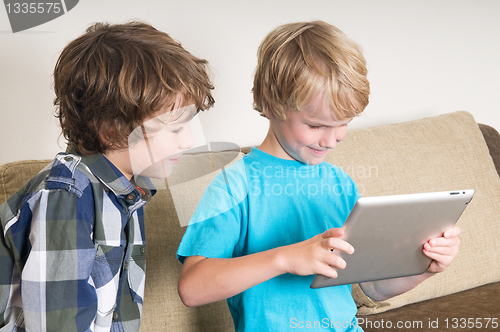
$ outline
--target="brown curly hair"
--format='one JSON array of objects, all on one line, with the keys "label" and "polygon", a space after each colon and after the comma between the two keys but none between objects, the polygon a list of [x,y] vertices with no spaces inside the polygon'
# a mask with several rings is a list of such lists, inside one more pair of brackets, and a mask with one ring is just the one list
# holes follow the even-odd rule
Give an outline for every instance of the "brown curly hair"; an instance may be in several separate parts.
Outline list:
[{"label": "brown curly hair", "polygon": [[165,108],[167,102],[177,100],[180,93],[183,100],[195,104],[198,111],[210,108],[215,103],[210,91],[214,88],[209,78],[207,61],[193,56],[167,34],[139,21],[115,25],[96,23],[88,28],[84,34],[67,45],[60,55],[54,70],[54,82],[56,114],[62,129],[62,133],[70,146],[83,155],[102,153],[109,149],[126,149],[128,136],[132,131],[159,110]]}]

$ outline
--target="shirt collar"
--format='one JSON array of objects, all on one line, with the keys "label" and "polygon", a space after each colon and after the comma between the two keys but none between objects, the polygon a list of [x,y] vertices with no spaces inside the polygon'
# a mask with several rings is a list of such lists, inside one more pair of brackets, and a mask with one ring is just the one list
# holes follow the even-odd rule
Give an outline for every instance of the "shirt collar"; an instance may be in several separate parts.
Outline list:
[{"label": "shirt collar", "polygon": [[138,191],[144,200],[149,201],[156,192],[156,189],[149,178],[141,176],[135,176],[130,182],[118,168],[103,155],[100,153],[88,156],[84,156],[69,147],[68,147],[65,153],[76,155],[80,157],[83,164],[87,166],[94,176],[95,176],[108,188],[117,196],[124,196],[129,194],[134,191]]}]

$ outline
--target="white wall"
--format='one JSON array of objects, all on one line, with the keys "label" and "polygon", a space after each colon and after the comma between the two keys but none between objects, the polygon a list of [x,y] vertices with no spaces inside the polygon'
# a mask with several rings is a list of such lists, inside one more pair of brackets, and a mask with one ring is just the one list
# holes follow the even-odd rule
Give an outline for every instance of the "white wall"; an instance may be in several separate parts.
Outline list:
[{"label": "white wall", "polygon": [[209,60],[214,71],[216,107],[201,116],[207,139],[211,141],[230,141],[242,146],[259,144],[267,131],[267,122],[252,110],[251,86],[257,47],[266,34],[277,25],[294,21],[321,19],[337,26],[363,47],[368,63],[372,91],[370,103],[363,116],[352,122],[351,128],[368,127],[410,120],[462,110],[470,111],[478,122],[487,123],[500,130],[497,100],[500,93],[500,0],[420,0],[416,1],[392,0],[341,0],[255,0],[251,1],[157,0],[80,0],[77,6],[66,14],[52,21],[24,32],[12,34],[5,9],[0,8],[0,153],[0,163],[26,159],[50,158],[65,146],[63,139],[59,139],[59,128],[53,113],[52,71],[59,53],[67,43],[78,36],[93,22],[102,21],[117,23],[138,19],[147,22],[168,33],[192,53]]}]

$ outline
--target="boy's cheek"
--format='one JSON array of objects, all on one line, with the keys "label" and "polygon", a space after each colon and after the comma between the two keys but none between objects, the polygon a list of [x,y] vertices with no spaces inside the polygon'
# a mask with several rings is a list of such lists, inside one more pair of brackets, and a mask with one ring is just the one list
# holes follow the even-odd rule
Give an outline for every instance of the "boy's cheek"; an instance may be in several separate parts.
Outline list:
[{"label": "boy's cheek", "polygon": [[341,132],[340,138],[337,140],[341,141],[345,139],[347,135],[347,127],[343,132],[342,134]]},{"label": "boy's cheek", "polygon": [[133,147],[129,149],[130,161],[133,174],[136,175],[146,176],[146,177],[163,179],[170,175],[176,163],[174,159],[174,161],[169,160],[173,155],[162,142],[162,140],[155,140],[146,142],[145,140],[142,140]]},{"label": "boy's cheek", "polygon": [[129,147],[129,152],[131,168],[134,175],[138,175],[142,173],[144,169],[153,164],[154,160],[152,160],[152,155],[150,155],[150,149],[146,140],[142,139],[141,140],[137,140],[134,144]]}]

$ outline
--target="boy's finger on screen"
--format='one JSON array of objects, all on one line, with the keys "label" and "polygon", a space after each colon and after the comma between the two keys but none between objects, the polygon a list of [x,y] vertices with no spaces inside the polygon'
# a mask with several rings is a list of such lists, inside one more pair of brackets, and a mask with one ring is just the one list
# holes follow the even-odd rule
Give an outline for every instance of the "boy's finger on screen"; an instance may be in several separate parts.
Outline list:
[{"label": "boy's finger on screen", "polygon": [[335,252],[333,251],[338,250],[351,254],[354,252],[354,248],[352,245],[345,241],[336,237],[330,237],[325,239],[324,243],[324,247],[330,251],[331,252]]}]

